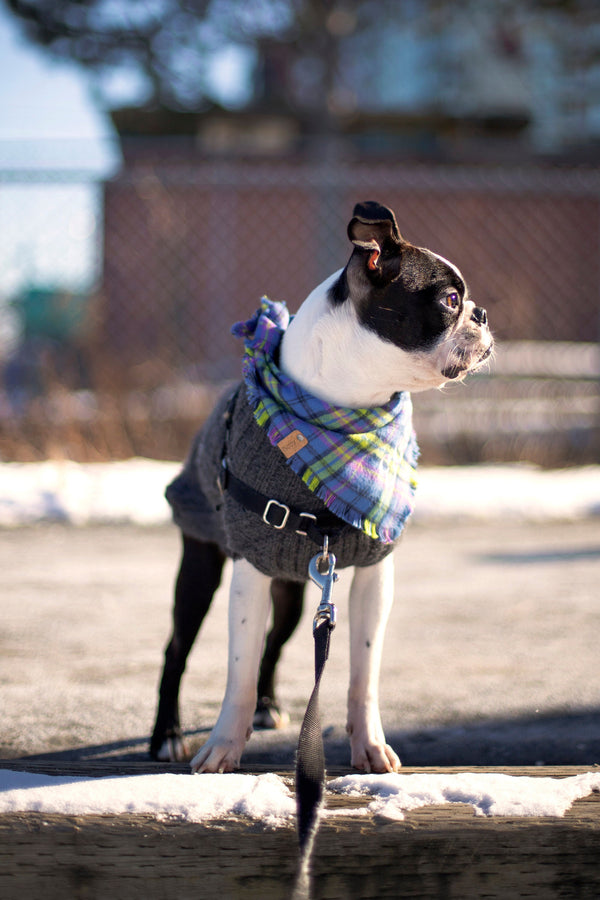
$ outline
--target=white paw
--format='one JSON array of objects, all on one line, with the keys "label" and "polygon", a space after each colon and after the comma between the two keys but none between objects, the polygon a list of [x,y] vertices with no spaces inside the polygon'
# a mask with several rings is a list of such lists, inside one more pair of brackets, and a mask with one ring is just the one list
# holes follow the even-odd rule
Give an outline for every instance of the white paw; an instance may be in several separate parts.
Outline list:
[{"label": "white paw", "polygon": [[241,755],[245,745],[240,746],[231,742],[211,741],[210,738],[194,757],[190,764],[193,773],[222,773],[231,772],[239,767]]},{"label": "white paw", "polygon": [[391,746],[386,743],[384,733],[377,728],[374,734],[369,734],[369,729],[362,729],[358,730],[351,725],[347,725],[347,730],[350,736],[351,752],[351,765],[355,768],[370,773],[398,772],[401,767],[401,762],[398,756]]},{"label": "white paw", "polygon": [[225,730],[219,727],[219,723],[215,726],[208,739],[191,761],[191,768],[193,773],[222,773],[231,772],[239,767],[241,756],[252,731],[251,727],[240,729],[238,721],[235,728]]}]

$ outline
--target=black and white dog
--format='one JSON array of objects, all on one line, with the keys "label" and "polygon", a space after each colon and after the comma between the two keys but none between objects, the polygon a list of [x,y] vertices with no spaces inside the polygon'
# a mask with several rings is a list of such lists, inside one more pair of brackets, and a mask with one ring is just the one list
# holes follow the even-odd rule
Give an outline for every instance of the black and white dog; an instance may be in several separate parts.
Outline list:
[{"label": "black and white dog", "polygon": [[[357,204],[347,230],[354,248],[347,265],[311,292],[289,324],[279,347],[278,364],[283,373],[311,394],[335,406],[360,410],[380,407],[400,392],[416,392],[439,387],[472,371],[491,355],[493,344],[485,310],[471,301],[466,283],[457,267],[432,251],[414,246],[401,237],[392,210],[373,202]],[[213,541],[192,536],[183,529],[183,556],[176,586],[173,635],[167,649],[151,751],[154,759],[185,759],[177,706],[179,687],[187,656],[218,584],[226,554],[234,557],[229,613],[229,660],[226,692],[220,714],[210,736],[190,764],[195,772],[228,772],[237,766],[250,733],[257,700],[257,680],[268,612],[273,597],[274,626],[267,643],[258,683],[258,696],[274,701],[274,671],[281,647],[296,625],[301,611],[304,586],[300,577],[289,579],[226,548],[217,534]],[[388,553],[373,564],[357,563],[350,590],[351,667],[347,717],[353,767],[374,772],[396,771],[400,765],[397,754],[385,741],[378,706],[378,683],[384,633],[394,594],[394,554]],[[267,517],[248,511],[249,524],[273,532]],[[292,505],[293,497],[277,497],[277,506]],[[319,510],[312,506],[300,514],[314,519]]]}]

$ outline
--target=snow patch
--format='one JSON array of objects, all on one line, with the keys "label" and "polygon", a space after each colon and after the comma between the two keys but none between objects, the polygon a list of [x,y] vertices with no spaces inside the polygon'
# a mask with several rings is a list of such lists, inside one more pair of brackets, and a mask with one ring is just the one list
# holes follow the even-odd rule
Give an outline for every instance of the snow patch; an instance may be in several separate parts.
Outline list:
[{"label": "snow patch", "polygon": [[[0,814],[32,812],[70,816],[103,815],[145,815],[164,821],[206,822],[233,817],[244,817],[263,822],[267,827],[280,827],[294,823],[296,809],[295,799],[282,778],[274,773],[261,774],[195,775],[157,774],[95,778],[44,775],[0,769]],[[457,774],[420,774],[350,775],[329,781],[328,790],[342,795],[372,798],[365,807],[351,810],[331,809],[323,813],[328,819],[340,815],[376,815],[400,821],[406,812],[417,808],[453,803],[470,804],[478,816],[563,816],[574,801],[600,790],[600,773],[587,773],[564,778],[513,776],[503,774],[466,772]]]},{"label": "snow patch", "polygon": [[[47,461],[36,463],[0,463],[0,527],[14,527],[52,521],[60,521],[78,526],[101,524],[161,525],[170,522],[170,510],[164,496],[165,487],[181,469],[181,464],[137,458],[120,462],[79,464],[71,461]],[[517,519],[533,521],[573,520],[600,515],[600,465],[550,471],[522,464],[427,467],[419,469],[415,521]]]},{"label": "snow patch", "polygon": [[559,779],[540,776],[514,776],[492,773],[466,773],[455,774],[421,774],[351,775],[332,780],[328,786],[329,790],[348,796],[372,797],[366,812],[392,819],[403,819],[405,812],[427,806],[453,803],[470,804],[478,816],[563,816],[575,800],[580,799],[595,791],[600,791],[600,773],[588,773]]}]

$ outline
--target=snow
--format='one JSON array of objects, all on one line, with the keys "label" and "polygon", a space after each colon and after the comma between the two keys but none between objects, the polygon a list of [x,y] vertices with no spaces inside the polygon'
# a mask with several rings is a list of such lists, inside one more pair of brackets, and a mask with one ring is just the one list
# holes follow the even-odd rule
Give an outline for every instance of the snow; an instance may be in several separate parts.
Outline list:
[{"label": "snow", "polygon": [[571,520],[600,515],[600,466],[546,470],[527,464],[505,464],[456,467],[440,467],[424,469],[420,475],[417,496],[417,515],[426,518],[458,517],[485,520],[493,517],[534,521]]},{"label": "snow", "polygon": [[257,776],[244,774],[216,775],[198,775],[158,774],[93,778],[43,775],[0,769],[0,813],[33,812],[64,815],[146,815],[161,820],[176,820],[196,823],[235,816],[241,816],[264,821],[266,825],[273,827],[292,820],[295,813],[295,802],[280,776],[269,773]]},{"label": "snow", "polygon": [[470,804],[478,816],[563,816],[574,801],[600,790],[600,773],[587,773],[560,779],[546,777],[514,776],[492,773],[466,773],[455,774],[425,774],[364,776],[351,775],[336,779],[329,783],[329,789],[344,795],[373,797],[367,808],[367,812],[393,819],[404,819],[404,812],[426,806],[454,803]]},{"label": "snow", "polygon": [[[260,821],[267,827],[293,826],[296,806],[293,795],[282,778],[272,773],[260,774],[199,775],[157,774],[94,778],[43,775],[0,769],[0,814],[27,812],[75,816],[98,815],[146,815],[161,821],[182,821],[198,823],[240,816]],[[600,790],[600,773],[587,773],[563,778],[512,776],[502,774],[465,772],[457,774],[427,774],[349,775],[329,782],[328,790],[349,796],[366,797],[370,802],[363,808],[325,810],[323,815],[328,818],[343,815],[363,816],[373,814],[395,820],[404,819],[404,812],[427,806],[454,803],[471,805],[478,816],[563,816],[574,801]]]},{"label": "snow", "polygon": [[180,464],[143,459],[134,459],[118,462],[81,464],[70,461],[45,461],[37,463],[0,463],[0,526],[11,527],[47,521],[59,521],[79,526],[96,524],[127,523],[138,525],[158,525],[170,521],[170,511],[164,496],[164,489],[180,468]]},{"label": "snow", "polygon": [[[149,526],[170,522],[170,511],[163,495],[165,487],[180,469],[179,463],[139,459],[118,462],[81,464],[70,461],[47,461],[36,463],[0,462],[0,527],[14,527],[50,521],[59,521],[79,526],[97,524],[126,523]],[[487,465],[421,468],[419,475],[415,520],[454,519],[485,521],[498,518],[536,521],[577,519],[600,515],[600,466],[553,470],[545,470],[526,464]]]}]

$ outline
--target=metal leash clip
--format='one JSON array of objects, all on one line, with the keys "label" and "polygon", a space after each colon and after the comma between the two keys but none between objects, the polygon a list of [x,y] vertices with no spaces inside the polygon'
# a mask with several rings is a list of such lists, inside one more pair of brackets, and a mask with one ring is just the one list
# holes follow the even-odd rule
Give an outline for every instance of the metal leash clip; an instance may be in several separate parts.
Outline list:
[{"label": "metal leash clip", "polygon": [[[325,621],[329,621],[329,628],[334,629],[336,622],[336,607],[331,601],[332,589],[339,576],[335,572],[336,556],[328,551],[328,537],[325,536],[322,552],[318,553],[309,562],[309,575],[311,579],[321,590],[321,600],[313,621],[313,632]],[[327,567],[327,572],[322,572],[320,566],[323,562]]]}]

